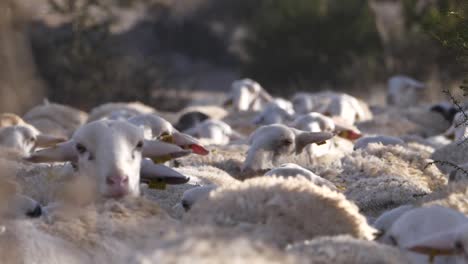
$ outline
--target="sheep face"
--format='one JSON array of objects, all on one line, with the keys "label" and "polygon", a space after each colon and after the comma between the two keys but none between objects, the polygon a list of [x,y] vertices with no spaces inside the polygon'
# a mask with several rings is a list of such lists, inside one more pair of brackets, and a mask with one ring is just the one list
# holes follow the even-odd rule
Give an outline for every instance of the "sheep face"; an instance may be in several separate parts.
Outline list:
[{"label": "sheep face", "polygon": [[251,110],[256,111],[261,109],[263,102],[268,102],[272,100],[272,97],[256,82],[250,79],[242,79],[232,83],[232,88],[227,100],[224,104],[225,106],[232,105],[236,111],[246,111]]},{"label": "sheep face", "polygon": [[9,148],[16,150],[25,155],[29,154],[34,150],[36,143],[37,136],[39,133],[37,130],[22,126],[10,126],[0,130],[0,145]]},{"label": "sheep face", "polygon": [[[126,195],[137,196],[140,192],[139,187],[140,179],[151,183],[155,181],[166,184],[182,184],[187,182],[189,178],[165,166],[154,164],[153,161],[168,160],[190,154],[191,152],[172,144],[168,144],[157,140],[145,140],[141,129],[125,121],[98,120],[87,124],[78,129],[69,141],[51,148],[39,150],[26,160],[33,162],[58,162],[71,161],[77,164],[79,173],[95,179],[96,186],[102,196],[118,198]],[[142,159],[143,155],[154,160]]]},{"label": "sheep face", "polygon": [[126,122],[115,121],[113,122],[99,122],[91,123],[78,131],[74,136],[74,148],[77,154],[78,171],[84,175],[93,176],[96,181],[96,185],[103,196],[120,197],[128,194],[134,196],[139,195],[140,169],[142,158],[143,141],[144,139],[142,131]]},{"label": "sheep face", "polygon": [[27,157],[37,147],[45,147],[59,143],[65,141],[65,138],[54,137],[40,134],[40,132],[32,126],[27,124],[21,124],[23,125],[10,126],[0,129],[0,146],[8,148],[13,149],[18,152]]}]

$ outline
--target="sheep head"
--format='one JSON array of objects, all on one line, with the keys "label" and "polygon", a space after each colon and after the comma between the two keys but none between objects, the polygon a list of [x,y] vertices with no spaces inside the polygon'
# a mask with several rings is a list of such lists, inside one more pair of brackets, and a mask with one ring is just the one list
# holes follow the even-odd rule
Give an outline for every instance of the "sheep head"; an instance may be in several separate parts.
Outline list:
[{"label": "sheep head", "polygon": [[432,258],[436,256],[442,256],[453,255],[468,262],[468,224],[462,226],[449,231],[441,232],[435,234],[427,237],[412,244],[405,248],[409,250],[418,253],[427,255]]},{"label": "sheep head", "polygon": [[9,148],[13,149],[20,152],[25,156],[27,156],[32,152],[38,147],[49,147],[65,141],[65,138],[46,135],[40,133],[37,129],[30,125],[26,124],[21,125],[9,126],[0,129],[0,145]]},{"label": "sheep head", "polygon": [[34,162],[44,162],[71,161],[77,164],[78,173],[95,178],[100,195],[112,197],[121,197],[126,195],[137,196],[140,192],[140,181],[141,177],[152,180],[156,179],[169,184],[188,182],[188,178],[169,168],[157,165],[147,160],[143,160],[143,156],[155,159],[162,157],[178,157],[191,153],[174,145],[154,140],[145,140],[141,129],[125,121],[100,120],[89,123],[83,126],[76,131],[71,140],[52,148],[41,150],[35,153],[28,160]]},{"label": "sheep head", "polygon": [[145,134],[145,139],[158,139],[165,142],[179,146],[185,149],[190,149],[193,153],[201,155],[206,155],[210,153],[206,148],[202,146],[200,142],[194,138],[186,134],[180,132],[175,129],[169,122],[162,118],[156,115],[152,114],[148,114],[146,115],[140,115],[130,119],[128,121],[133,124],[143,129]]}]

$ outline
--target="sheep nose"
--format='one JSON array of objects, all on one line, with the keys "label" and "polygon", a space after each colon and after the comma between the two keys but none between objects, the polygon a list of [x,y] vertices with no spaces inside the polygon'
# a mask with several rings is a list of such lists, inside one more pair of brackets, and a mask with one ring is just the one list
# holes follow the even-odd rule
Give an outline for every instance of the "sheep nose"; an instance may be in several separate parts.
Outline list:
[{"label": "sheep nose", "polygon": [[116,185],[121,186],[123,186],[128,184],[128,176],[124,175],[114,175],[112,176],[108,176],[106,179],[106,184],[112,186]]}]

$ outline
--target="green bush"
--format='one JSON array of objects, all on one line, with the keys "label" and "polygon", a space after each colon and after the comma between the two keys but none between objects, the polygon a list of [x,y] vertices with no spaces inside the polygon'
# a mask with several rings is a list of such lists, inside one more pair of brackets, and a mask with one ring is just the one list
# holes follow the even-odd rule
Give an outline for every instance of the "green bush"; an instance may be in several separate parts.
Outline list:
[{"label": "green bush", "polygon": [[358,59],[365,62],[369,65],[375,63],[382,51],[374,20],[366,0],[292,0],[288,1],[278,0],[262,0],[259,8],[248,21],[252,36],[246,43],[251,62],[244,67],[245,74],[271,85],[282,86],[304,82],[309,83],[313,81],[317,83],[327,81],[334,85],[347,81],[345,73]]}]

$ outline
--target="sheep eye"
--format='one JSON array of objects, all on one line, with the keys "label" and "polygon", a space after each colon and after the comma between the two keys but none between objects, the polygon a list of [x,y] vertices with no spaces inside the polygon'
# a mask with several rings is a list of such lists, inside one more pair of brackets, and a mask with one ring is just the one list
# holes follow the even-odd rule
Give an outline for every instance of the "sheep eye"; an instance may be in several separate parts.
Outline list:
[{"label": "sheep eye", "polygon": [[461,241],[456,241],[454,247],[455,245],[455,250],[458,252],[463,252],[464,248],[463,247],[463,243],[462,245]]},{"label": "sheep eye", "polygon": [[139,141],[136,146],[136,149],[141,149],[143,146],[143,141]]},{"label": "sheep eye", "polygon": [[283,140],[283,144],[286,145],[291,145],[292,143],[292,141],[288,139],[284,139],[286,140]]},{"label": "sheep eye", "polygon": [[76,147],[77,150],[79,154],[82,154],[86,152],[87,151],[86,147],[81,144],[77,144]]},{"label": "sheep eye", "polygon": [[397,246],[398,246],[398,244],[396,240],[393,236],[389,236],[390,241],[392,245]]},{"label": "sheep eye", "polygon": [[29,137],[29,142],[35,142],[36,140],[36,138],[32,137],[30,139]]}]

